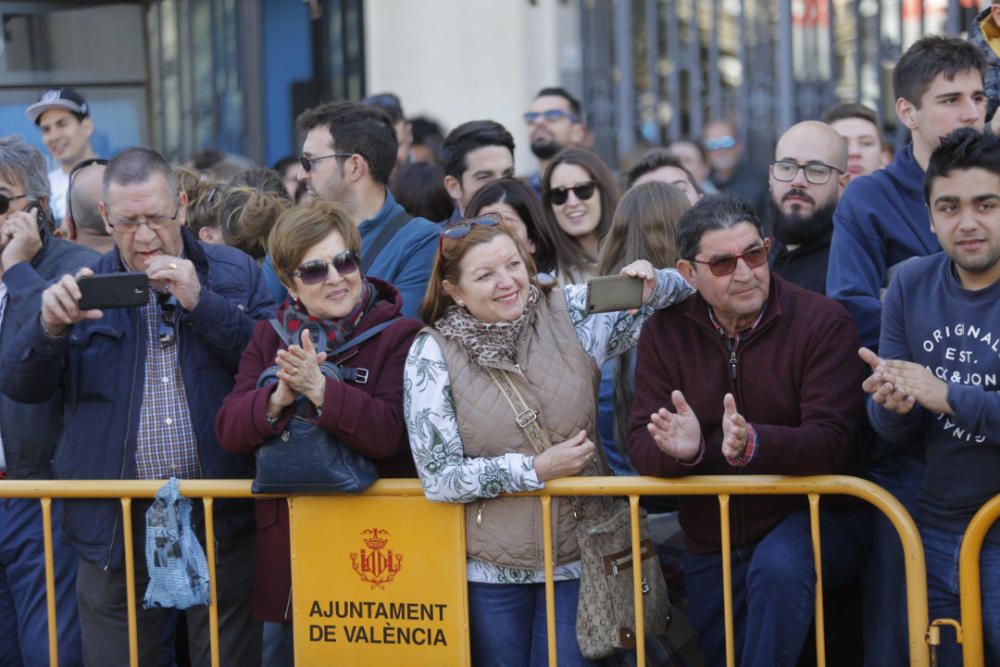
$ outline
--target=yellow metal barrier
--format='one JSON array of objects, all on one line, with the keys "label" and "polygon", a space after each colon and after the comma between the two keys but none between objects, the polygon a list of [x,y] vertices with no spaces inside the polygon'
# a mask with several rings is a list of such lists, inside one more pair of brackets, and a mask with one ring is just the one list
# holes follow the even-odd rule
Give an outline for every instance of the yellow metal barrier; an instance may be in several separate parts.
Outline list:
[{"label": "yellow metal barrier", "polygon": [[[640,495],[717,495],[720,502],[727,660],[730,665],[735,665],[728,507],[731,495],[807,495],[809,500],[815,572],[821,572],[819,522],[819,502],[822,495],[849,495],[872,504],[890,519],[902,541],[907,590],[910,663],[912,667],[929,666],[929,649],[925,639],[929,628],[924,553],[916,526],[902,505],[884,489],[859,478],[840,476],[793,477],[749,476],[704,476],[673,480],[645,477],[570,478],[547,482],[545,490],[518,495],[539,496],[543,508],[549,665],[556,666],[552,547],[551,496],[629,496],[631,515],[633,562],[641,562],[638,524]],[[117,499],[122,503],[126,546],[132,544],[131,499],[154,497],[162,481],[96,481],[6,481],[0,484],[0,497],[40,499],[43,511],[48,597],[50,661],[58,665],[52,556],[51,498],[96,498]],[[182,480],[179,491],[187,497],[204,499],[207,545],[214,544],[212,512],[214,498],[250,498],[250,482],[241,480]],[[135,611],[134,566],[131,547],[125,549],[129,614],[129,642],[132,666],[138,665]],[[365,495],[424,497],[418,480],[380,480]],[[210,628],[212,665],[219,665],[214,549],[207,552],[211,584]],[[968,565],[973,549],[967,555],[963,544],[963,618],[973,619],[966,609],[967,565],[975,575],[975,598],[968,601],[970,608],[979,609],[978,562],[980,534],[973,565]],[[819,665],[825,664],[822,607],[822,577],[816,577],[817,655]],[[991,523],[1000,513],[1000,499],[985,506],[970,525],[967,537]],[[981,619],[976,642],[970,628],[966,630],[966,650],[978,642],[980,662],[973,662],[966,653],[966,665],[982,664]],[[642,618],[641,569],[632,568],[638,620]],[[645,664],[643,623],[636,622],[638,666]]]},{"label": "yellow metal barrier", "polygon": [[959,573],[961,625],[957,630],[963,647],[963,662],[968,667],[978,667],[985,664],[982,614],[980,558],[984,540],[991,527],[1000,516],[1000,494],[982,506],[969,523],[963,537],[960,553]]}]

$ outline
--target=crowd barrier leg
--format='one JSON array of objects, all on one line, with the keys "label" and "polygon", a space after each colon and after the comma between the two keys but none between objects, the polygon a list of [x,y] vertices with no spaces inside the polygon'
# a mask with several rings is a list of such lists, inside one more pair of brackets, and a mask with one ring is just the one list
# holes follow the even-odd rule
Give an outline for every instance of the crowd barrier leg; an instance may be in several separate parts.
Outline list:
[{"label": "crowd barrier leg", "polygon": [[980,561],[983,542],[990,529],[1000,516],[1000,496],[996,496],[985,504],[974,516],[967,527],[963,538],[960,553],[960,571],[959,575],[962,647],[964,664],[968,667],[977,667],[985,664],[985,659],[982,612],[981,575]]},{"label": "crowd barrier leg", "polygon": [[634,494],[629,496],[630,511],[633,587],[636,639],[636,645],[637,667],[645,667],[645,641],[644,618],[644,605],[642,587],[642,566],[641,533],[639,523],[639,496]]},{"label": "crowd barrier leg", "polygon": [[46,592],[46,598],[48,625],[49,655],[49,665],[59,665],[58,652],[58,631],[56,607],[56,594],[54,572],[54,553],[51,512],[52,508],[52,498],[43,496],[40,501],[42,511]]},{"label": "crowd barrier leg", "polygon": [[825,667],[825,627],[821,543],[821,539],[819,507],[820,496],[814,493],[807,495],[810,507],[810,522],[816,581],[815,596],[815,620],[817,663],[817,667]]},{"label": "crowd barrier leg", "polygon": [[734,613],[732,598],[732,575],[730,521],[730,496],[726,494],[719,494],[718,498],[720,507],[721,545],[723,588],[725,638],[727,667],[735,667]]},{"label": "crowd barrier leg", "polygon": [[550,667],[557,667],[557,653],[555,615],[554,576],[552,523],[551,510],[551,497],[547,496],[540,497],[543,522],[543,536],[545,583],[546,617],[548,660]]},{"label": "crowd barrier leg", "polygon": [[220,663],[218,605],[216,583],[216,559],[213,502],[213,497],[204,497],[203,502],[205,521],[205,540],[207,561],[209,573],[209,611],[210,651],[212,667],[219,667]]},{"label": "crowd barrier leg", "polygon": [[128,634],[130,662],[130,667],[138,667],[137,615],[136,608],[135,575],[135,567],[133,551],[133,531],[131,509],[133,500],[129,497],[123,497],[121,500],[123,519],[124,551],[126,574]]}]

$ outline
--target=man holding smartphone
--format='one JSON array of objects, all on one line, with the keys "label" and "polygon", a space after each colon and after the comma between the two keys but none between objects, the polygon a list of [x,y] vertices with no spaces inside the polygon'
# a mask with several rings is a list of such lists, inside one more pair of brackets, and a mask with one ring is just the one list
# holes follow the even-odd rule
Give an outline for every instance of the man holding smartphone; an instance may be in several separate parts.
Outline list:
[{"label": "man holding smartphone", "polygon": [[[15,347],[14,336],[38,315],[42,292],[50,281],[97,258],[96,252],[52,236],[42,224],[47,213],[50,193],[43,154],[18,137],[0,137],[0,323],[0,353]],[[0,499],[0,657],[27,666],[48,664],[48,652],[42,649],[48,642],[43,532],[40,505],[33,499]],[[62,396],[58,392],[39,404],[24,404],[0,395],[0,478],[21,479],[50,479],[53,475],[51,463],[62,428]],[[75,586],[78,558],[63,533],[63,504],[57,501],[53,508],[53,555],[60,664],[82,665]]]},{"label": "man holding smartphone", "polygon": [[[273,305],[254,259],[232,248],[201,244],[185,225],[186,200],[167,161],[155,151],[135,147],[118,154],[106,167],[101,212],[116,248],[74,276],[67,274],[42,293],[41,305],[0,360],[0,391],[20,402],[41,402],[64,390],[66,428],[53,469],[58,479],[251,478],[251,460],[222,450],[215,437],[214,418],[223,398],[230,392],[240,356],[257,321],[273,317]],[[68,501],[63,525],[81,559],[76,585],[86,663],[97,665],[127,665],[129,658],[122,522],[117,501]],[[245,501],[218,501],[215,512],[216,571],[220,645],[223,664],[259,665],[261,629],[250,613],[254,534],[252,504]],[[79,282],[94,274],[116,274],[144,272],[150,281],[144,305],[81,311]],[[169,610],[137,607],[140,664],[157,664],[162,627]],[[209,663],[208,608],[199,605],[186,610],[193,663]],[[133,514],[137,590],[145,590],[148,579],[144,554],[144,512],[149,503],[136,503]],[[204,519],[197,505],[193,517],[196,526]]]}]

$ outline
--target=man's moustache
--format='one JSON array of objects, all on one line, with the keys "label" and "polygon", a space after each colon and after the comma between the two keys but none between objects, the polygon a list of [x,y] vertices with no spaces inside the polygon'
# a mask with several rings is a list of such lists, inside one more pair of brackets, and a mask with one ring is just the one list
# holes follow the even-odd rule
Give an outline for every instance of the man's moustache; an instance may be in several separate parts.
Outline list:
[{"label": "man's moustache", "polygon": [[786,201],[789,197],[796,197],[804,200],[811,204],[815,205],[815,201],[806,191],[797,189],[792,189],[785,193],[782,198],[782,202]]}]

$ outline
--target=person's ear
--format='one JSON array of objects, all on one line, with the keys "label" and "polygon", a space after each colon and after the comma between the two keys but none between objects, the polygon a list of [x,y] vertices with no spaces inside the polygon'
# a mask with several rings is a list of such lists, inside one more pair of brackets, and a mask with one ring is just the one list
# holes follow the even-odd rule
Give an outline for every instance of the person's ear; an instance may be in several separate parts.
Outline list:
[{"label": "person's ear", "polygon": [[88,139],[92,136],[94,128],[91,118],[89,116],[84,118],[81,122],[81,124]]},{"label": "person's ear", "polygon": [[206,226],[198,230],[198,239],[204,243],[215,244],[223,244],[224,242],[220,228]]},{"label": "person's ear", "polygon": [[697,277],[694,264],[688,260],[683,259],[679,259],[676,264],[676,268],[678,272],[693,288],[697,289]]},{"label": "person's ear", "polygon": [[113,228],[109,222],[108,214],[106,205],[104,201],[98,201],[98,210],[104,222],[105,230],[109,236],[113,236]]},{"label": "person's ear", "polygon": [[461,304],[462,301],[460,288],[445,278],[442,282],[442,288],[447,295],[455,302]]},{"label": "person's ear", "polygon": [[461,201],[462,199],[463,190],[460,182],[454,177],[450,175],[446,175],[444,178],[444,186],[450,196],[456,203]]},{"label": "person's ear", "polygon": [[574,146],[580,146],[584,141],[586,134],[586,128],[582,121],[581,122],[573,123],[571,128],[570,139],[570,143]]},{"label": "person's ear", "polygon": [[917,110],[913,103],[901,97],[897,99],[895,107],[896,113],[901,123],[911,131],[917,127],[916,112]]}]

